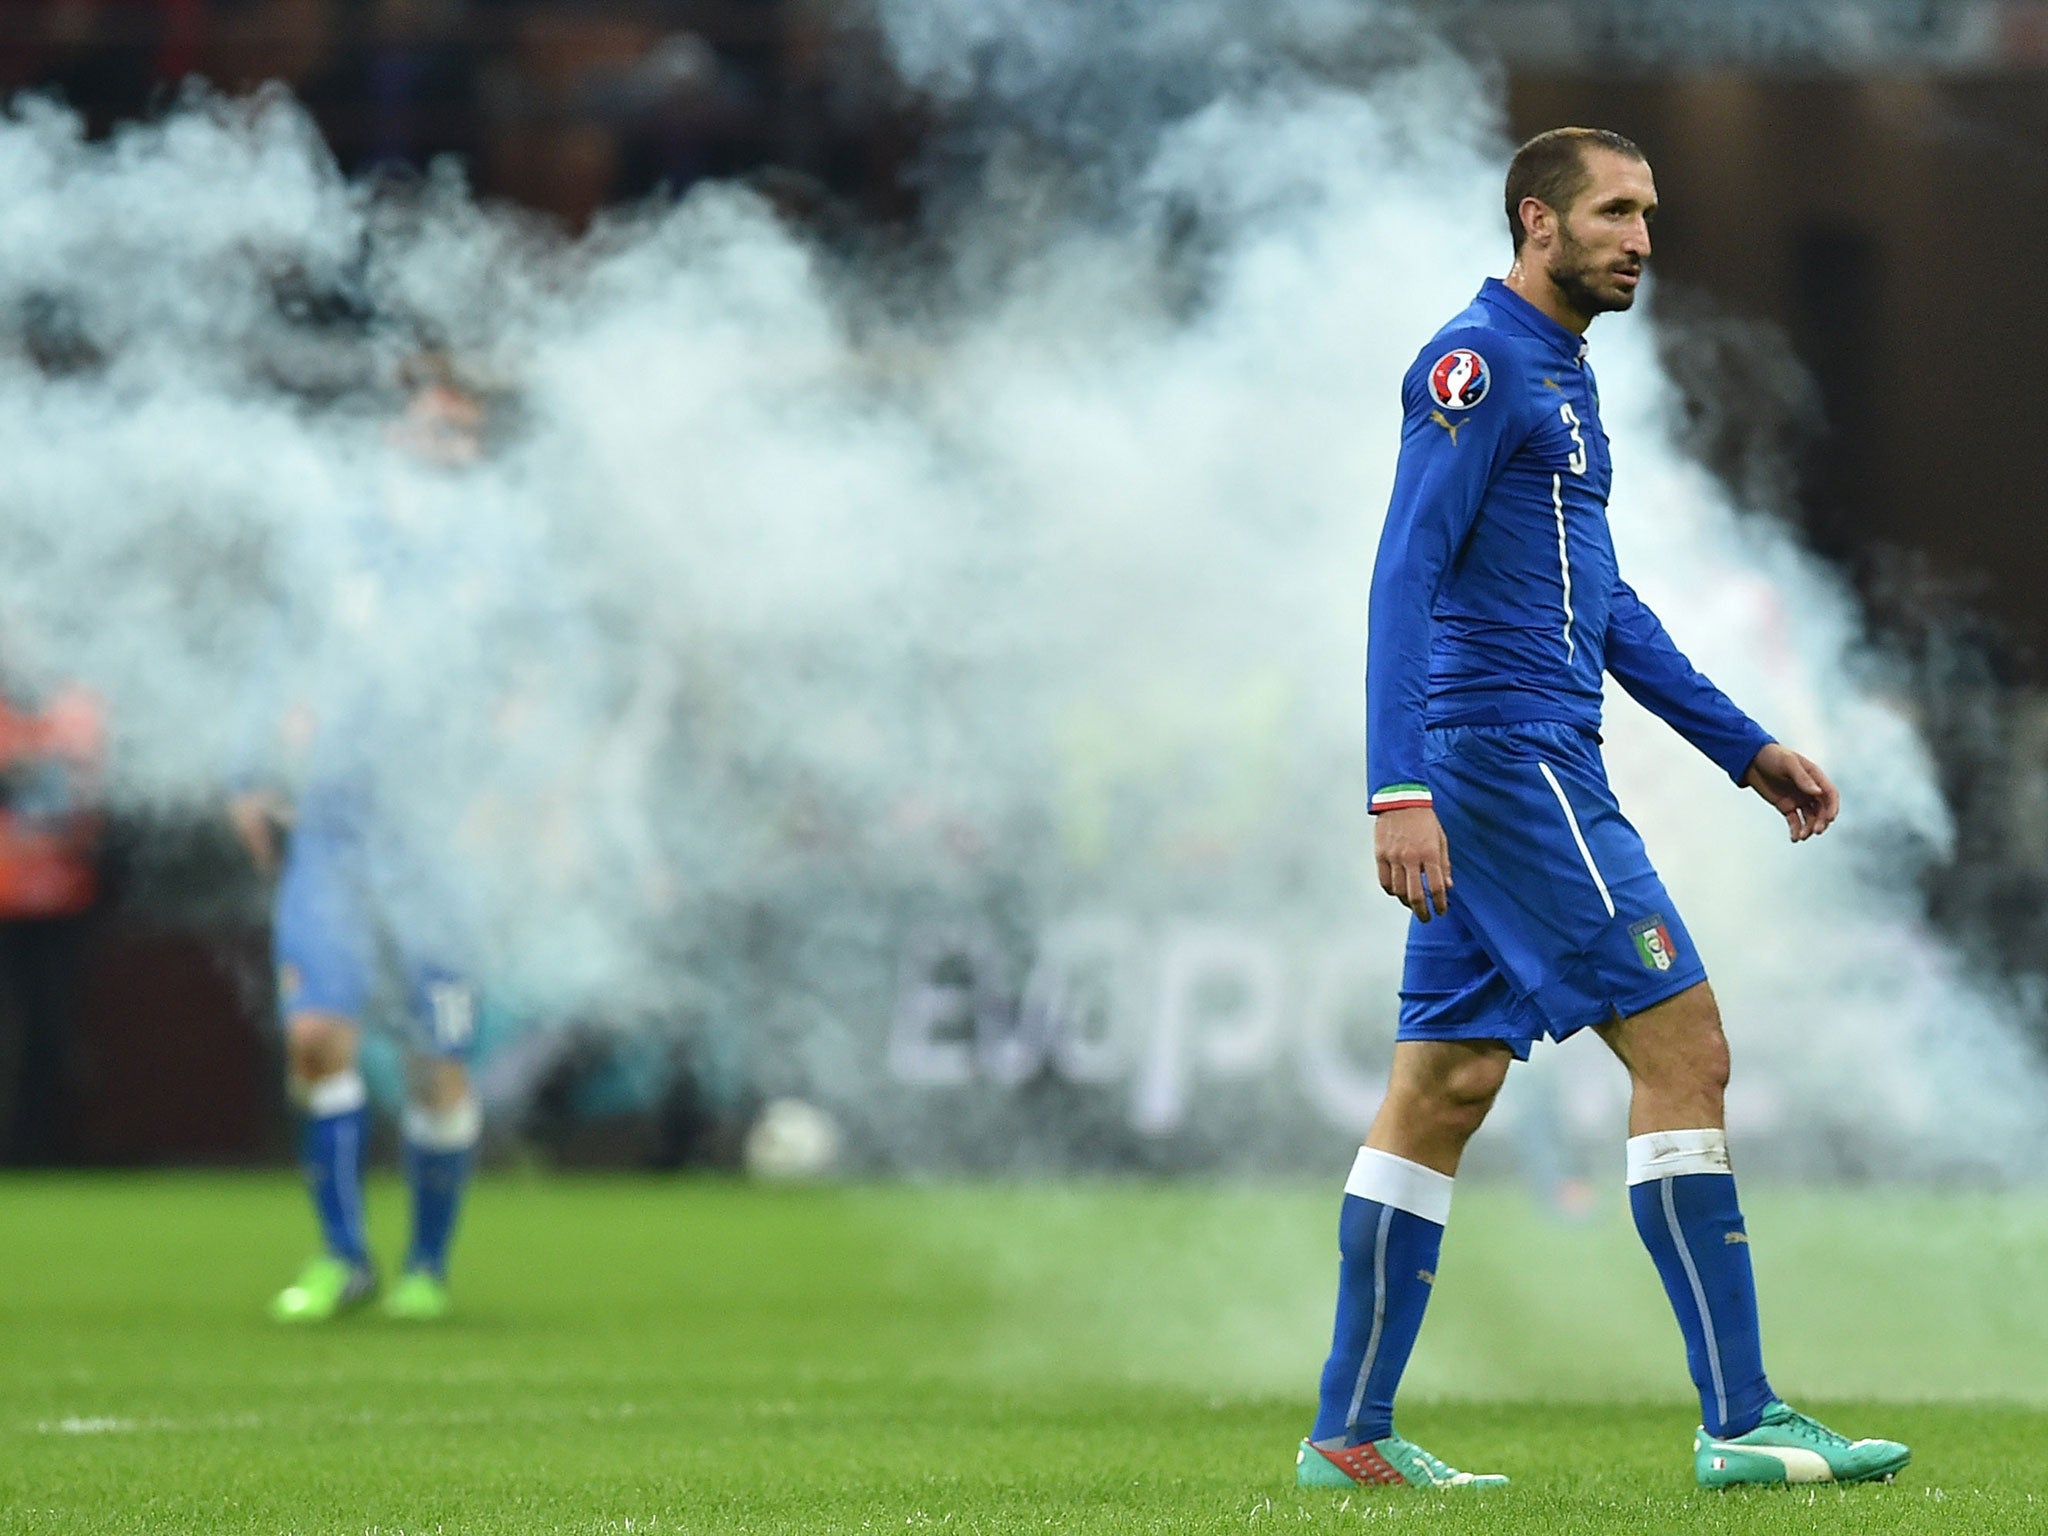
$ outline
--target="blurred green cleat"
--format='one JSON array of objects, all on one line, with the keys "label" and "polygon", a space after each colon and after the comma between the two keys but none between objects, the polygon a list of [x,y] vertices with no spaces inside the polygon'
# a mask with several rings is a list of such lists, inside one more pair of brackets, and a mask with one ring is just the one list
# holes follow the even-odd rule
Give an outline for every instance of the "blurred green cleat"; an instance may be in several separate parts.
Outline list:
[{"label": "blurred green cleat", "polygon": [[1695,1438],[1695,1468],[1698,1484],[1709,1487],[1795,1483],[1888,1481],[1911,1460],[1908,1446],[1882,1439],[1851,1440],[1777,1400],[1768,1406],[1758,1427],[1743,1435],[1717,1440],[1700,1428]]},{"label": "blurred green cleat", "polygon": [[1297,1450],[1297,1486],[1303,1488],[1344,1488],[1360,1485],[1401,1485],[1420,1488],[1495,1488],[1508,1486],[1509,1478],[1499,1474],[1473,1474],[1457,1470],[1395,1433],[1381,1439],[1350,1447],[1323,1449],[1304,1439]]},{"label": "blurred green cleat", "polygon": [[269,1309],[274,1320],[287,1323],[326,1322],[360,1306],[374,1295],[378,1287],[374,1271],[367,1265],[355,1266],[339,1258],[324,1256],[308,1262],[295,1282],[277,1294]]},{"label": "blurred green cleat", "polygon": [[405,1273],[387,1293],[383,1302],[383,1312],[390,1318],[408,1321],[436,1321],[446,1316],[450,1308],[450,1298],[445,1282],[424,1270],[413,1270]]}]

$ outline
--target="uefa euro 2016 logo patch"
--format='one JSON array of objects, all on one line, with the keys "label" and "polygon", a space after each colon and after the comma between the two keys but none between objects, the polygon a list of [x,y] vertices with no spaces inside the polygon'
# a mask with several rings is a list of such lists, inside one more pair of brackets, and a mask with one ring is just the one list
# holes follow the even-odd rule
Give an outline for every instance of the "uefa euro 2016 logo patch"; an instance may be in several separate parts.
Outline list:
[{"label": "uefa euro 2016 logo patch", "polygon": [[1653,915],[1630,925],[1629,932],[1639,957],[1646,968],[1661,972],[1671,970],[1677,958],[1675,942],[1661,915]]},{"label": "uefa euro 2016 logo patch", "polygon": [[1436,361],[1429,373],[1429,388],[1435,403],[1448,410],[1465,410],[1477,405],[1486,395],[1490,386],[1490,369],[1481,355],[1474,351],[1460,348],[1450,351]]}]

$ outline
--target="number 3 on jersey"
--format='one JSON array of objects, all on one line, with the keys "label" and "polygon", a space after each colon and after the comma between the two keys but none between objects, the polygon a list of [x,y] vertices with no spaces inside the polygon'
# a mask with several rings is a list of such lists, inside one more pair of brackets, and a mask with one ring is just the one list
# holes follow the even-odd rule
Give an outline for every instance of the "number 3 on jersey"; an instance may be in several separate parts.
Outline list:
[{"label": "number 3 on jersey", "polygon": [[1587,450],[1580,429],[1580,421],[1569,402],[1560,403],[1560,417],[1568,427],[1574,450],[1568,458],[1568,469],[1576,475],[1585,476],[1588,466]]}]

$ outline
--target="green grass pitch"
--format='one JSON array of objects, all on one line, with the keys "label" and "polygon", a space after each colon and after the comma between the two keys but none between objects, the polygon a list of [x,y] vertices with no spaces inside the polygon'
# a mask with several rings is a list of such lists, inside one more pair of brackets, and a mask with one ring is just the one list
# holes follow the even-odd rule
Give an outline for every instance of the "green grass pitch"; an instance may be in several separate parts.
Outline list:
[{"label": "green grass pitch", "polygon": [[[1775,1381],[1844,1429],[1909,1439],[1917,1459],[1894,1487],[1701,1493],[1690,1485],[1691,1404],[1678,1337],[1620,1201],[1583,1226],[1552,1223],[1513,1190],[1463,1190],[1402,1414],[1405,1431],[1459,1464],[1516,1477],[1499,1495],[1298,1494],[1290,1471],[1325,1340],[1334,1274],[1335,1198],[1327,1188],[1102,1184],[762,1189],[716,1181],[486,1177],[475,1195],[458,1255],[456,1318],[421,1330],[362,1316],[318,1331],[285,1331],[264,1319],[263,1303],[304,1257],[311,1224],[286,1176],[183,1176],[0,1180],[0,1530],[10,1533],[983,1532],[1936,1532],[2048,1531],[2048,1202],[2035,1197],[1752,1190],[1748,1202]],[[373,1225],[388,1255],[404,1221],[402,1192],[388,1179],[373,1186]]]}]

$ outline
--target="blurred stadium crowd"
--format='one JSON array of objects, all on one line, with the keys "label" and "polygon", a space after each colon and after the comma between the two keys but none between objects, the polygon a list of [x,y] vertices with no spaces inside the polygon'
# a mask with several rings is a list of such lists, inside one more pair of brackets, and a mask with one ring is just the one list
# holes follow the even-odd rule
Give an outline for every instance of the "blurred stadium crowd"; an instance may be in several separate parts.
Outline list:
[{"label": "blurred stadium crowd", "polygon": [[892,85],[872,31],[833,0],[169,0],[17,0],[0,7],[0,91],[55,90],[99,129],[160,106],[194,75],[237,93],[275,82],[288,88],[316,114],[342,167],[350,173],[416,170],[443,153],[461,156],[480,192],[550,211],[575,224],[609,203],[774,165],[784,187],[840,199],[866,218],[900,213],[906,196],[899,169],[915,141],[915,115]]}]

